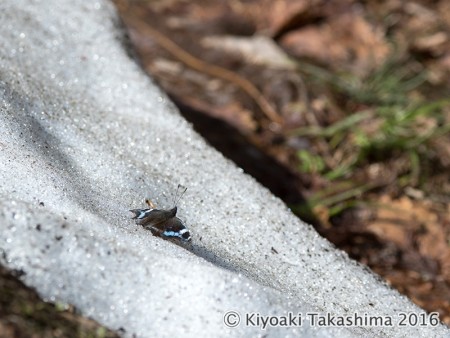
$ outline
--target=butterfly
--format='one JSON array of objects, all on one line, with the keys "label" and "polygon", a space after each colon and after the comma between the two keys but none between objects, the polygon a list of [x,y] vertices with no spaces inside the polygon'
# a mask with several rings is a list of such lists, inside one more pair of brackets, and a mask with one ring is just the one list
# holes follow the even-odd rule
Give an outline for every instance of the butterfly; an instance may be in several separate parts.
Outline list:
[{"label": "butterfly", "polygon": [[131,219],[135,219],[136,224],[141,225],[146,229],[150,230],[154,236],[166,238],[177,238],[185,242],[187,242],[191,240],[190,232],[178,217],[176,217],[177,209],[176,205],[188,188],[181,185],[178,185],[174,200],[174,207],[168,210],[162,209],[157,209],[155,205],[148,199],[145,201],[149,208],[143,209],[134,209],[130,210],[134,215]]}]

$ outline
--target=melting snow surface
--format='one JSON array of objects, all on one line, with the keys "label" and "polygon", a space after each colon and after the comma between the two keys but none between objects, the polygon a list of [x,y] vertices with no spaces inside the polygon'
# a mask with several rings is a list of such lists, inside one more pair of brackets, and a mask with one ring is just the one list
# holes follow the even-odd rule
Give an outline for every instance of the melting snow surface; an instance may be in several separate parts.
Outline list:
[{"label": "melting snow surface", "polygon": [[[74,304],[80,311],[128,337],[300,337],[404,337],[442,337],[450,334],[446,327],[398,327],[399,313],[425,314],[407,299],[385,285],[368,270],[351,261],[290,212],[284,204],[205,143],[179,115],[173,105],[142,71],[127,52],[122,28],[110,3],[105,1],[59,0],[2,0],[0,7],[0,263],[24,272],[23,280],[48,300]],[[178,214],[190,228],[193,239],[189,244],[178,244],[155,237],[131,220],[128,209],[144,207],[144,199],[148,197],[161,207],[170,207],[178,183],[188,186],[188,191],[180,203]],[[312,325],[310,313],[347,317],[353,316],[391,318],[393,326],[340,327]],[[295,327],[268,327],[263,330],[259,316],[286,316],[290,313],[304,320],[291,322]],[[242,318],[237,328],[227,328],[223,316],[229,311],[237,311]],[[236,313],[228,317],[230,324],[236,323]],[[272,319],[272,325],[284,319]]]}]

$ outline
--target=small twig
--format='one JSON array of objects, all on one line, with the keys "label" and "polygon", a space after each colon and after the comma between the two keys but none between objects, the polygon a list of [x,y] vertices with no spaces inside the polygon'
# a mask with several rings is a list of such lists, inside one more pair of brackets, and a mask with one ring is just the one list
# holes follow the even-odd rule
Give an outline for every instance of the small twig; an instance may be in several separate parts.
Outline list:
[{"label": "small twig", "polygon": [[237,74],[224,68],[209,64],[188,53],[167,37],[153,28],[147,23],[133,10],[130,10],[122,12],[122,17],[127,26],[148,36],[150,36],[162,47],[185,64],[191,68],[214,77],[220,78],[232,83],[239,87],[244,91],[252,98],[253,98],[267,118],[274,122],[282,123],[282,119],[280,116],[257,88],[249,81]]}]

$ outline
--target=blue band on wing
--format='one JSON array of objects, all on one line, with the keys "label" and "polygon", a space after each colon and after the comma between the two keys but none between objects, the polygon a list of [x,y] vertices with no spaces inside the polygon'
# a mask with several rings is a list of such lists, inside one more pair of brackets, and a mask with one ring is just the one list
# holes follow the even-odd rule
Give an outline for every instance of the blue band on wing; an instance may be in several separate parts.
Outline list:
[{"label": "blue band on wing", "polygon": [[163,234],[164,236],[169,237],[179,237],[181,236],[179,232],[169,231],[164,231]]},{"label": "blue band on wing", "polygon": [[168,237],[177,237],[183,240],[184,241],[189,241],[191,238],[189,231],[185,228],[180,231],[164,231],[162,234],[163,236]]},{"label": "blue band on wing", "polygon": [[137,217],[137,219],[142,219],[146,217],[150,214],[153,209],[142,209],[141,208],[140,213]]}]

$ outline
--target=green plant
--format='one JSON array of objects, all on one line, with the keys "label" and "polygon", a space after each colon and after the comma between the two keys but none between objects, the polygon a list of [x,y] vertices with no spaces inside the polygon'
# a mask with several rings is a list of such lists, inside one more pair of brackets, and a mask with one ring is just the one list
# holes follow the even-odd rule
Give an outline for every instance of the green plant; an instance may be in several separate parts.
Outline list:
[{"label": "green plant", "polygon": [[[398,176],[394,183],[401,188],[408,185],[415,186],[425,179],[423,173],[430,172],[429,168],[437,153],[434,140],[449,134],[450,124],[443,114],[450,104],[450,98],[427,102],[417,94],[417,89],[425,80],[424,72],[415,73],[411,71],[411,63],[402,66],[391,60],[364,80],[340,77],[317,67],[302,68],[340,93],[346,95],[357,106],[363,104],[364,110],[351,113],[341,120],[326,126],[310,126],[297,129],[292,134],[308,138],[313,146],[308,150],[302,150],[297,153],[300,173],[317,174],[332,182],[331,189],[324,189],[312,194],[307,203],[311,210],[318,205],[327,207],[331,216],[360,203],[360,196],[384,182],[372,183],[359,182],[355,177],[356,172],[364,172],[373,163],[386,163],[390,160],[401,160],[407,172],[393,173]],[[325,160],[321,156],[331,156],[331,160]],[[346,181],[345,188],[338,184]],[[328,148],[323,152],[323,143]],[[320,143],[321,147],[314,147]]]}]

